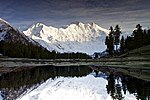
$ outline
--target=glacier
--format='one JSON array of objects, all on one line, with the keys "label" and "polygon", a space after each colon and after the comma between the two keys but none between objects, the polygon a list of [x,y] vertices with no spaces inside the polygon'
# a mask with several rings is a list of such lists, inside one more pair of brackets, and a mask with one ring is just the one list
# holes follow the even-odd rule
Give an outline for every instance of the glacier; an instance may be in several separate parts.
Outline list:
[{"label": "glacier", "polygon": [[[107,80],[101,77],[95,77],[92,75],[86,75],[88,76],[76,77],[58,77],[53,80],[51,78],[49,79],[45,82],[35,89],[34,89],[19,97],[17,100],[113,100],[109,94],[107,93],[106,84],[108,84]],[[136,100],[135,96],[132,94],[126,93],[126,95],[124,95],[124,99],[127,100]]]},{"label": "glacier", "polygon": [[25,35],[39,43],[39,44],[45,48],[50,51],[54,50],[61,53],[68,52],[80,52],[90,54],[90,55],[94,53],[95,52],[100,52],[105,50],[106,49],[105,42],[105,38],[107,34],[108,36],[109,30],[105,29],[101,27],[95,23],[89,23],[85,24],[81,22],[74,22],[76,23],[72,23],[69,25],[64,26],[66,27],[56,28],[51,26],[47,26],[41,23],[38,23],[34,24],[29,28],[25,31],[22,32],[25,34]]}]

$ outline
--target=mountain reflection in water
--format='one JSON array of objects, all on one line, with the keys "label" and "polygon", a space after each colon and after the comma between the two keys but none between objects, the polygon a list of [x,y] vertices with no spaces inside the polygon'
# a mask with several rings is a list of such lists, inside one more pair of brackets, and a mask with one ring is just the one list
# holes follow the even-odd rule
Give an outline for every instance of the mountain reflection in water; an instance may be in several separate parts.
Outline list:
[{"label": "mountain reflection in water", "polygon": [[7,73],[0,76],[0,89],[2,97],[2,98],[7,99],[14,99],[23,93],[28,89],[31,88],[29,87],[35,88],[45,81],[50,78],[54,79],[55,77],[60,76],[72,77],[75,76],[85,76],[91,72],[91,69],[86,67],[87,66],[56,66],[58,67],[50,66],[39,66],[41,67],[36,67],[21,69],[23,70]]},{"label": "mountain reflection in water", "polygon": [[[46,81],[47,79],[51,78],[53,79],[60,76],[68,77],[72,77],[76,76],[77,77],[81,76],[85,76],[91,73],[93,69],[90,68],[92,67],[84,66],[42,66],[40,67],[31,67],[17,71],[12,72],[3,74],[0,77],[0,89],[1,93],[0,93],[2,98],[10,100],[15,99],[19,96],[24,93],[29,89],[31,89],[31,90],[37,87],[42,83]],[[139,79],[123,74],[119,74],[104,72],[105,71],[101,72],[100,69],[98,73],[96,70],[97,75],[95,74],[94,73],[95,77],[101,77],[105,78],[108,82],[108,84],[106,84],[107,93],[110,94],[111,97],[116,100],[122,100],[124,99],[124,95],[128,92],[135,95],[137,100],[141,99],[142,100],[149,100],[150,98],[150,82],[145,80]]]}]

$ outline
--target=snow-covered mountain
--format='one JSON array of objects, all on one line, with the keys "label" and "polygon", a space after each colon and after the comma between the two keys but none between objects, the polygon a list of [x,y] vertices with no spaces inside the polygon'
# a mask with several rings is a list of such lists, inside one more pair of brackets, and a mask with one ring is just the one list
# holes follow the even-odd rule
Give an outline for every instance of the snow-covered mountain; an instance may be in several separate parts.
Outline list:
[{"label": "snow-covered mountain", "polygon": [[21,32],[6,21],[0,18],[0,41],[4,40],[5,41],[10,42],[8,41],[16,42],[20,42],[24,44],[28,44],[29,42],[36,43],[31,39],[29,38]]},{"label": "snow-covered mountain", "polygon": [[99,52],[105,50],[106,48],[104,43],[106,35],[109,33],[109,30],[102,28],[96,24],[94,23],[86,24],[79,22],[74,22],[76,23],[71,23],[70,25],[60,28],[56,28],[51,26],[47,26],[41,23],[38,23],[33,25],[25,31],[24,32],[25,35],[31,38],[46,48],[50,51],[54,50],[60,52],[81,52],[85,53],[92,54],[95,52]]}]

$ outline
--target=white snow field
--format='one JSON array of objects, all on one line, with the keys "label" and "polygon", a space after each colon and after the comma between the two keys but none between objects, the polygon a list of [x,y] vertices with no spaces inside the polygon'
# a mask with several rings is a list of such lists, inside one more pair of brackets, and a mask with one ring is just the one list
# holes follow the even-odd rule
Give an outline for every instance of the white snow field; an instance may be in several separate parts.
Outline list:
[{"label": "white snow field", "polygon": [[[88,76],[78,77],[61,77],[55,78],[53,81],[51,78],[46,81],[46,82],[42,84],[37,88],[33,90],[31,90],[25,94],[19,97],[17,100],[112,100],[111,96],[108,93],[107,95],[106,84],[108,84],[106,79],[105,79],[98,77],[97,78],[92,75],[86,75]],[[128,94],[124,96],[125,98],[123,99],[128,100],[136,100],[134,95],[127,93]]]}]

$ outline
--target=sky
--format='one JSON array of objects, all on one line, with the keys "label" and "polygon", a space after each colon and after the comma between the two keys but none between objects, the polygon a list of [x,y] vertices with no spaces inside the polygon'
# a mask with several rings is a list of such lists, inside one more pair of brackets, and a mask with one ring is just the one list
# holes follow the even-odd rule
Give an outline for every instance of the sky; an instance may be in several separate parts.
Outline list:
[{"label": "sky", "polygon": [[94,22],[98,24],[100,26],[107,29],[111,26],[115,27],[116,24],[119,24],[122,30],[125,31],[133,31],[135,27],[137,24],[141,24],[143,27],[148,28],[150,25],[150,0],[0,0],[0,17],[4,19],[21,30],[25,30],[26,29],[33,24],[40,22],[45,24],[49,26],[59,27],[70,24],[70,23],[78,21],[85,23],[89,23]]}]

